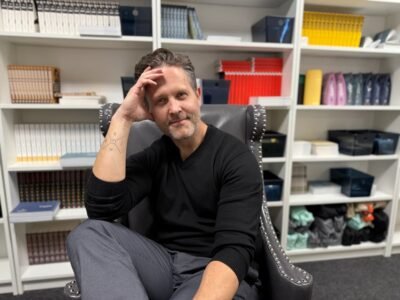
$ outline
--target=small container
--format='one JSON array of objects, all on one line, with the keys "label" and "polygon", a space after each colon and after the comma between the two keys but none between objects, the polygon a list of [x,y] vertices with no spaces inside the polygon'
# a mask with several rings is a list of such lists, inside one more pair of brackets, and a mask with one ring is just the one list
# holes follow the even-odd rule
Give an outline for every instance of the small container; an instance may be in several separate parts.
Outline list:
[{"label": "small container", "polygon": [[341,185],[341,192],[346,195],[350,197],[366,197],[370,196],[372,186],[374,181],[374,177],[366,173],[357,170],[352,168],[334,168],[330,170],[330,177],[331,181],[340,185]]},{"label": "small container", "polygon": [[252,37],[253,42],[260,42],[283,43],[291,43],[293,30],[294,18],[286,17],[270,16],[266,16],[260,20],[251,27]]},{"label": "small container", "polygon": [[399,134],[397,133],[393,133],[387,132],[370,130],[369,132],[375,133],[375,136],[373,144],[373,154],[380,155],[386,155],[393,154],[396,152],[398,141]]},{"label": "small container", "polygon": [[121,24],[121,31],[123,35],[134,36],[152,36],[152,12],[151,7],[143,7],[123,6],[119,6],[119,12]]},{"label": "small container", "polygon": [[229,91],[230,85],[230,81],[221,79],[217,80],[211,80],[203,79],[202,82],[202,87],[203,103],[206,104],[227,104],[228,102]]},{"label": "small container", "polygon": [[344,154],[351,155],[368,155],[372,154],[374,138],[375,137],[374,133],[368,131],[362,130],[328,130],[328,140],[332,141],[339,144],[339,152]]},{"label": "small container", "polygon": [[327,141],[311,141],[311,145],[312,145],[311,149],[311,153],[312,155],[321,156],[335,156],[339,155],[339,148],[338,144],[333,142]]},{"label": "small container", "polygon": [[311,142],[307,141],[294,141],[293,146],[293,154],[292,152],[293,157],[298,157],[307,156],[311,155]]},{"label": "small container", "polygon": [[282,196],[283,180],[271,172],[266,170],[263,172],[264,180],[264,185],[267,201],[280,201]]},{"label": "small container", "polygon": [[303,194],[308,192],[307,170],[307,166],[303,164],[295,163],[292,168],[291,192],[291,194]]},{"label": "small container", "polygon": [[340,194],[341,192],[341,186],[335,183],[328,181],[310,181],[309,184],[309,190],[311,194]]},{"label": "small container", "polygon": [[262,153],[263,157],[282,157],[284,156],[286,140],[286,135],[280,133],[275,131],[266,131],[263,138],[262,143]]}]

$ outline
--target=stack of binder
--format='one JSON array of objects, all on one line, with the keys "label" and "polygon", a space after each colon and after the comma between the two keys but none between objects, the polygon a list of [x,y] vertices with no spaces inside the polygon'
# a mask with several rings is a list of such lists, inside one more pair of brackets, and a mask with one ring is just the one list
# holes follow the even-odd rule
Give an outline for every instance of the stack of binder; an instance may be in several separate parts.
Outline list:
[{"label": "stack of binder", "polygon": [[220,60],[218,66],[218,72],[223,73],[224,80],[231,80],[228,103],[231,104],[240,104],[245,105],[249,104],[250,97],[255,96],[281,96],[281,87],[283,62],[282,58],[272,58],[251,58],[250,60],[242,61]]},{"label": "stack of binder", "polygon": [[189,39],[204,39],[203,33],[201,29],[199,19],[195,8],[179,5],[167,5],[163,4],[161,16],[162,20],[162,37],[166,38]]},{"label": "stack of binder", "polygon": [[60,76],[58,68],[51,66],[39,66],[17,65],[8,65],[8,72],[9,84],[12,103],[57,103],[58,101],[56,94],[60,92]]}]

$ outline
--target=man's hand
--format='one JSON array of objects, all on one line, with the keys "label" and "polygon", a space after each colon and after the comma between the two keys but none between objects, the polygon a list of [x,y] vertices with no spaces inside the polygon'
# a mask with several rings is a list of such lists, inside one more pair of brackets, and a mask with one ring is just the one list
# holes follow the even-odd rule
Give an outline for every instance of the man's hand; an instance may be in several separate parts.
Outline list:
[{"label": "man's hand", "polygon": [[219,261],[211,261],[207,266],[205,270],[199,287],[193,299],[194,300],[231,300],[236,293],[239,286],[238,278],[232,269],[225,264]]},{"label": "man's hand", "polygon": [[116,118],[120,117],[129,122],[136,122],[152,118],[149,112],[148,105],[145,98],[145,90],[146,86],[151,85],[157,85],[155,80],[163,76],[161,68],[152,69],[148,66],[141,75],[134,86],[130,89],[127,95],[119,108],[115,114]]}]

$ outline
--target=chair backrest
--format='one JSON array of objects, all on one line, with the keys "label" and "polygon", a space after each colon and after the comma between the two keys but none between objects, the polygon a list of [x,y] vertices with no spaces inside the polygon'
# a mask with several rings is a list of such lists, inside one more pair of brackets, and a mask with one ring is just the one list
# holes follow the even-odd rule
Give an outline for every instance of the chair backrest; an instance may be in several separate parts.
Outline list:
[{"label": "chair backrest", "polygon": [[[203,105],[201,109],[201,116],[204,121],[234,136],[246,144],[251,136],[250,130],[247,124],[247,120],[249,116],[249,106],[219,105]],[[128,156],[143,150],[163,134],[152,121],[143,121],[133,125],[130,134],[128,141],[127,154]],[[122,219],[122,223],[134,230],[148,236],[151,236],[151,225],[153,220],[151,214],[150,206],[148,201],[145,199],[131,211],[126,219]]]}]

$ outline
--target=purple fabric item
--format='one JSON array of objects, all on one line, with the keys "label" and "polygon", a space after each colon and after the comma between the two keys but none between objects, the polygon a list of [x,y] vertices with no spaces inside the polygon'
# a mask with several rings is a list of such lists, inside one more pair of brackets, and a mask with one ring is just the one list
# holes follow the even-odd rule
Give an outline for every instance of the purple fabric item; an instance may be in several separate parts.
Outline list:
[{"label": "purple fabric item", "polygon": [[336,81],[335,74],[333,73],[328,73],[324,75],[323,93],[323,97],[322,102],[325,105],[336,105],[336,89],[337,91],[336,85]]}]

